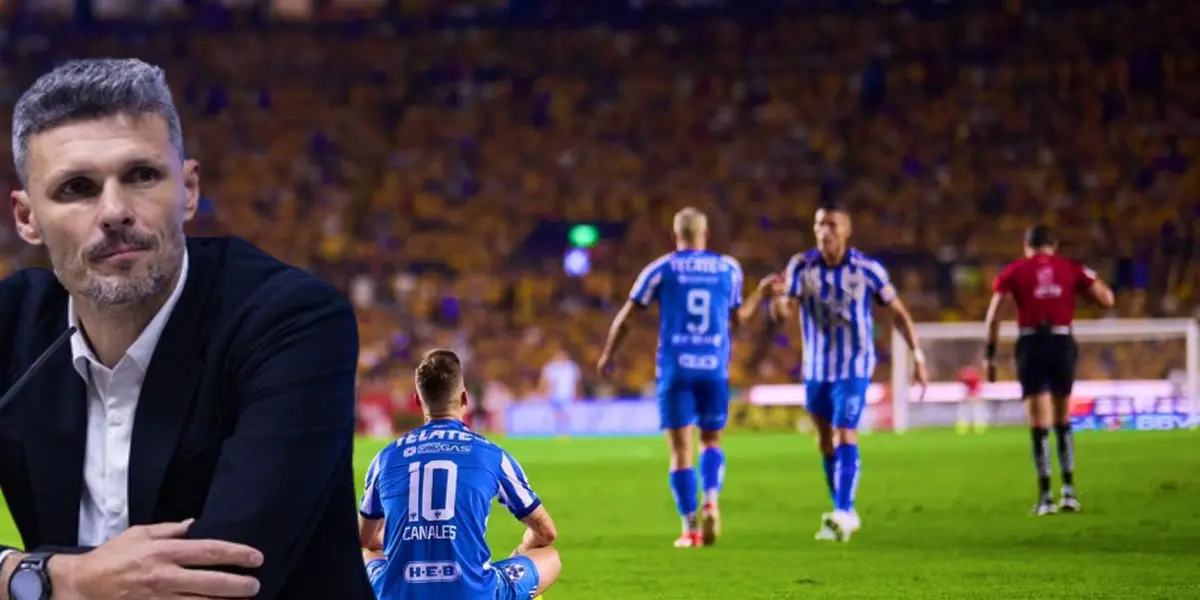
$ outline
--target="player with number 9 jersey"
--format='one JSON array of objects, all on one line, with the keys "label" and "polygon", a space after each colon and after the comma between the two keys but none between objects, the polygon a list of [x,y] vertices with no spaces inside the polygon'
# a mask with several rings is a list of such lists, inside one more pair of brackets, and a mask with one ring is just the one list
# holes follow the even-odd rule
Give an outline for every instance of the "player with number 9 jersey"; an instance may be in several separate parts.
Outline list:
[{"label": "player with number 9 jersey", "polygon": [[[376,456],[369,467],[360,509],[364,547],[383,552],[368,555],[367,569],[376,594],[382,600],[527,600],[541,593],[557,576],[558,554],[548,546],[554,535],[553,526],[520,465],[508,452],[468,428],[460,418],[466,406],[465,392],[451,393],[451,399],[462,393],[461,404],[440,402],[437,388],[421,392],[428,422],[389,445]],[[514,517],[527,523],[531,531],[512,558],[493,563],[485,535],[492,504],[497,497]],[[453,353],[443,350],[423,361],[422,368],[431,363],[454,364],[455,378],[461,379],[461,370]],[[436,379],[438,368],[434,365],[428,378]],[[421,388],[421,367],[417,384]]]},{"label": "player with number 9 jersey", "polygon": [[[659,405],[661,428],[666,431],[671,450],[670,486],[683,522],[683,533],[675,543],[676,547],[687,548],[714,543],[718,528],[717,498],[725,475],[724,453],[720,445],[720,433],[727,423],[729,400],[729,373],[733,329],[754,311],[742,310],[743,271],[736,259],[707,250],[708,224],[704,213],[689,207],[677,212],[673,223],[677,250],[655,260],[642,270],[631,290],[629,300],[615,318],[598,365],[602,375],[612,368],[612,359],[625,335],[626,321],[632,312],[657,303],[659,310],[659,338],[656,361],[656,393]],[[699,490],[693,463],[693,432],[698,425],[701,445]],[[769,277],[754,290],[746,305],[755,307],[773,280]],[[703,492],[703,524],[699,513],[698,493]]]},{"label": "player with number 9 jersey", "polygon": [[[630,293],[630,300],[644,308],[655,302],[659,305],[659,341],[656,360],[656,378],[659,383],[659,400],[670,400],[671,390],[698,381],[728,381],[731,350],[731,312],[741,306],[743,274],[739,263],[731,257],[704,250],[687,249],[670,253],[655,260],[641,272]],[[663,407],[663,428],[672,428],[699,423],[702,429],[723,429],[725,416],[717,401],[712,407],[700,402],[694,407],[682,402],[672,402]],[[706,384],[701,386],[701,395],[707,396]]]}]

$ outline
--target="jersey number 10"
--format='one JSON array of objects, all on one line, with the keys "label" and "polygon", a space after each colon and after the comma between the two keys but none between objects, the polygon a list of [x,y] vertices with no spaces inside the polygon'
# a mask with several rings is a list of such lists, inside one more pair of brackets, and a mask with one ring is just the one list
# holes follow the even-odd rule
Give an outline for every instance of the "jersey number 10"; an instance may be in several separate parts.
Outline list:
[{"label": "jersey number 10", "polygon": [[[409,465],[409,488],[408,511],[409,521],[415,521],[419,518],[425,521],[438,522],[451,520],[455,515],[455,503],[457,488],[458,467],[456,463],[448,460],[435,460],[427,463],[414,462]],[[445,471],[445,485],[442,491],[440,502],[435,502],[434,482],[438,471]]]},{"label": "jersey number 10", "polygon": [[701,288],[688,290],[686,297],[686,309],[690,316],[699,318],[698,322],[689,321],[686,325],[687,332],[696,335],[703,335],[707,333],[711,325],[711,294],[709,290]]}]

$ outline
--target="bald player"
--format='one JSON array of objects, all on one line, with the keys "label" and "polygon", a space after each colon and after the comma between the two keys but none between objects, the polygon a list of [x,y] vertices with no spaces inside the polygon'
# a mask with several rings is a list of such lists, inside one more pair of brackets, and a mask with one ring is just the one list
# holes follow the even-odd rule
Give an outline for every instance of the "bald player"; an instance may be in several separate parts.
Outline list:
[{"label": "bald player", "polygon": [[[688,548],[713,544],[719,531],[718,497],[725,474],[725,460],[720,438],[728,417],[731,335],[741,321],[750,316],[778,278],[766,277],[742,306],[743,271],[736,259],[707,250],[708,232],[707,219],[701,211],[688,207],[676,213],[673,225],[677,250],[652,261],[638,276],[627,302],[615,317],[597,367],[604,376],[612,371],[614,357],[624,339],[631,313],[659,304],[659,341],[656,366],[656,394],[659,402],[661,427],[666,433],[670,449],[670,486],[683,522],[683,531],[674,546]],[[695,428],[700,429],[699,483],[693,464]]]}]

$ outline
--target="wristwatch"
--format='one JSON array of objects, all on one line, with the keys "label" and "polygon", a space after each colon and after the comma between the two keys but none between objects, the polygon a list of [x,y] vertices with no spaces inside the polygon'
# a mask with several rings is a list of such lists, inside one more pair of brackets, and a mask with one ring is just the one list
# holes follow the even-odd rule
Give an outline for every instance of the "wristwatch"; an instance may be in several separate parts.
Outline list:
[{"label": "wristwatch", "polygon": [[48,561],[52,555],[48,553],[32,553],[23,558],[16,567],[8,582],[9,600],[51,600],[52,590],[50,575],[47,567]]}]

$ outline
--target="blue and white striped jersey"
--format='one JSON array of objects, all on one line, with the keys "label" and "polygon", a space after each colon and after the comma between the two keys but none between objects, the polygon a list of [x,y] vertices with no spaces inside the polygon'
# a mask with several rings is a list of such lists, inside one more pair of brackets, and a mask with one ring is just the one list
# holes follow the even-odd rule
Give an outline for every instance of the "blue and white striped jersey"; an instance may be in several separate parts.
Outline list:
[{"label": "blue and white striped jersey", "polygon": [[369,467],[360,512],[364,518],[385,520],[384,553],[388,560],[379,587],[382,600],[493,600],[499,575],[490,564],[492,554],[484,536],[493,501],[496,497],[518,519],[524,519],[542,505],[519,465],[510,454],[455,420],[435,420],[405,435],[379,453]]},{"label": "blue and white striped jersey", "polygon": [[877,261],[850,247],[841,264],[832,267],[825,264],[818,249],[794,255],[788,264],[785,273],[787,295],[799,301],[803,340],[803,376],[805,381],[823,382],[872,377],[876,364],[876,357],[871,299],[885,306],[896,300],[896,293],[885,268]]},{"label": "blue and white striped jersey", "polygon": [[660,334],[657,355],[657,376],[661,381],[678,376],[728,378],[731,349],[730,315],[742,304],[743,273],[740,264],[732,257],[701,250],[682,250],[665,255],[652,262],[641,272],[630,293],[630,300],[644,307],[657,300],[659,306]]}]

